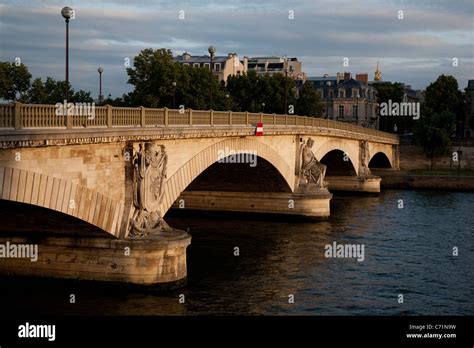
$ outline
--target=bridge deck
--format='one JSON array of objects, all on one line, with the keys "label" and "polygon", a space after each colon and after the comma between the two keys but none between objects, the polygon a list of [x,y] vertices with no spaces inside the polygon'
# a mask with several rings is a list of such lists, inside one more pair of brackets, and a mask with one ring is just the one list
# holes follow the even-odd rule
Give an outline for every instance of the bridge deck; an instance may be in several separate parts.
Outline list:
[{"label": "bridge deck", "polygon": [[399,144],[399,136],[347,123],[313,117],[242,112],[202,110],[173,110],[165,108],[121,108],[109,106],[96,106],[92,114],[81,113],[80,115],[56,116],[56,105],[16,104],[0,105],[0,139],[2,148],[12,147],[12,142],[25,142],[23,146],[39,146],[50,145],[49,141],[63,141],[58,144],[73,143],[79,139],[83,142],[101,142],[104,137],[112,141],[132,140],[141,137],[149,139],[166,139],[225,136],[250,136],[255,134],[256,123],[263,123],[265,135],[314,134],[374,141],[389,144]]}]

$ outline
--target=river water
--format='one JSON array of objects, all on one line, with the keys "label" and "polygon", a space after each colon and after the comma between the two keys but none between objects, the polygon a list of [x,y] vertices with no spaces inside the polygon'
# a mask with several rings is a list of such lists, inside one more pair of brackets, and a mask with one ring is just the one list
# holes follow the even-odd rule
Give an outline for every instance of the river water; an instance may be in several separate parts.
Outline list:
[{"label": "river water", "polygon": [[[189,228],[193,239],[188,251],[188,282],[186,288],[166,292],[75,281],[12,278],[2,282],[0,301],[3,311],[12,315],[26,313],[98,315],[192,315],[215,314],[316,315],[474,315],[474,193],[391,190],[386,190],[379,196],[335,196],[331,202],[331,218],[315,222],[255,217],[179,213],[166,218],[173,227],[184,229]],[[334,243],[341,244],[353,244],[364,245],[364,260],[360,262],[353,258],[325,258],[325,245]],[[68,296],[73,293],[76,297],[76,304],[70,304]],[[459,248],[458,256],[453,256],[453,247]],[[181,304],[178,297],[184,295],[185,303]],[[234,255],[238,246],[239,256]],[[402,294],[404,303],[399,302]]]}]

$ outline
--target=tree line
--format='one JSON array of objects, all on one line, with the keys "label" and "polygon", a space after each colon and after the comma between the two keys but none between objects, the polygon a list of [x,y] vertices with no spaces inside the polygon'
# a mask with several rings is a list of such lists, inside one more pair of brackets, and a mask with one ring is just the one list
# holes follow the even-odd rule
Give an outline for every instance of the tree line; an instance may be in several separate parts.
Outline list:
[{"label": "tree line", "polygon": [[[251,71],[243,75],[228,77],[227,83],[219,82],[217,76],[211,75],[208,68],[187,66],[173,60],[172,52],[167,49],[144,49],[134,59],[133,67],[127,68],[128,81],[134,88],[131,92],[114,99],[109,96],[103,103],[115,106],[180,107],[202,110],[207,109],[257,112],[285,114],[285,103],[287,107],[286,113],[318,117],[322,116],[323,108],[319,95],[308,81],[298,93],[295,80],[282,74],[258,76],[255,72]],[[6,100],[20,101],[26,103],[54,104],[63,101],[65,82],[48,77],[43,81],[40,77],[31,82],[31,75],[24,64],[18,66],[13,63],[3,62],[0,65],[0,97]],[[69,84],[69,101],[93,102],[92,93],[81,90],[75,92]],[[210,93],[212,83],[212,107],[210,103]]]}]

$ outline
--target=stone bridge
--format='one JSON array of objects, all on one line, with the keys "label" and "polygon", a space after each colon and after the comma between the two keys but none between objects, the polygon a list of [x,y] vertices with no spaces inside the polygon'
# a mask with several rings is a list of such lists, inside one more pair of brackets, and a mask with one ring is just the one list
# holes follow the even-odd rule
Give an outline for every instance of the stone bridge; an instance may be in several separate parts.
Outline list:
[{"label": "stone bridge", "polygon": [[[328,216],[331,194],[309,194],[301,189],[301,148],[310,137],[314,140],[313,153],[320,162],[326,165],[329,190],[338,189],[378,192],[380,188],[380,178],[371,176],[368,167],[385,167],[398,168],[398,138],[394,135],[339,122],[302,116],[229,112],[135,108],[96,107],[94,118],[84,115],[57,116],[55,105],[28,105],[17,103],[0,106],[0,199],[43,207],[69,215],[93,225],[120,240],[126,239],[130,232],[130,222],[134,213],[134,158],[143,144],[151,143],[164,146],[167,157],[159,212],[164,216],[171,207],[181,208],[241,211],[320,216]],[[263,123],[263,136],[256,136],[257,123]],[[251,163],[242,159],[257,161]]]}]

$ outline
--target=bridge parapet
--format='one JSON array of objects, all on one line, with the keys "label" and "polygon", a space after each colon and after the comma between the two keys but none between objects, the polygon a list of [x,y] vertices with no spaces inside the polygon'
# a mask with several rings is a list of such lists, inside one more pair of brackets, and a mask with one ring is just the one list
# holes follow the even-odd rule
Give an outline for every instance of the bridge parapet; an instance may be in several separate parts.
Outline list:
[{"label": "bridge parapet", "polygon": [[163,108],[125,107],[100,106],[94,107],[93,114],[81,111],[78,115],[58,115],[58,108],[54,105],[28,104],[15,103],[0,105],[0,130],[3,135],[7,129],[9,134],[22,134],[25,130],[30,134],[40,130],[63,130],[84,129],[93,130],[114,129],[150,129],[158,127],[171,128],[186,126],[249,126],[261,122],[266,126],[270,126],[274,129],[291,126],[295,127],[314,128],[324,129],[329,131],[348,132],[364,136],[371,136],[383,141],[398,144],[399,140],[397,135],[342,122],[312,117],[293,115],[282,115],[258,113],[185,109],[179,110]]}]

